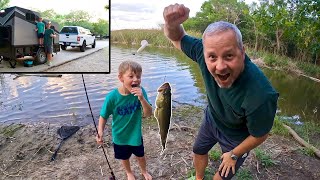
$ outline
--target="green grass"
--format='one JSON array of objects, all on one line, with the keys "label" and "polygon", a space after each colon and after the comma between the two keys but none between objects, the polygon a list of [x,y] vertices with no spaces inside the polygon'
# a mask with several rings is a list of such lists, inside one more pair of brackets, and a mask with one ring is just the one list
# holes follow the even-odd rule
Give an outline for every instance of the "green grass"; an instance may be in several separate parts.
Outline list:
[{"label": "green grass", "polygon": [[[305,121],[303,125],[296,125],[292,123],[288,122],[285,122],[281,121],[280,117],[276,116],[274,122],[271,132],[273,134],[281,135],[282,136],[287,137],[291,137],[290,133],[289,132],[283,125],[284,124],[288,125],[290,127],[303,139],[310,144],[314,146],[319,149],[320,147],[320,141],[318,140],[320,137],[320,125],[317,124],[313,122],[306,122]],[[310,155],[314,154],[313,150],[308,148],[308,149],[301,150],[305,153],[302,154]]]},{"label": "green grass", "polygon": [[[150,46],[159,47],[173,47],[172,43],[165,37],[163,30],[157,29],[141,29],[131,30],[125,29],[127,30],[120,30],[112,31],[110,37],[111,43],[119,43],[131,45],[136,45],[140,46],[140,42],[145,39],[146,40],[147,40],[150,45]],[[201,33],[197,32],[189,31],[191,32],[186,32],[190,35],[197,37],[201,37]]]},{"label": "green grass", "polygon": [[[213,174],[214,176],[214,171],[209,168],[206,168],[205,171],[205,175],[204,180],[212,180]],[[190,170],[187,174],[187,176],[188,180],[195,180],[195,169]]]},{"label": "green grass", "polygon": [[314,145],[316,148],[320,148],[320,144],[319,140],[320,136],[320,125],[317,124],[313,122],[304,122],[304,124],[302,125],[288,124],[297,134],[307,142],[310,144]]},{"label": "green grass", "polygon": [[275,163],[272,159],[270,155],[261,149],[259,148],[255,148],[254,150],[256,157],[263,167],[267,168],[272,166],[276,164]]},{"label": "green grass", "polygon": [[239,180],[252,180],[253,178],[252,173],[248,170],[250,169],[244,168],[240,168],[236,174],[236,179]]},{"label": "green grass", "polygon": [[271,133],[283,136],[288,137],[290,136],[289,131],[281,124],[283,124],[280,120],[278,116],[276,116],[274,120],[274,122],[273,126],[271,130]]},{"label": "green grass", "polygon": [[209,159],[216,161],[220,160],[220,158],[222,155],[223,154],[219,151],[214,149],[211,149],[208,154],[209,155]]},{"label": "green grass", "polygon": [[307,74],[309,76],[310,76],[320,79],[320,67],[319,65],[317,66],[313,64],[305,62],[298,62],[297,65],[297,67]]},{"label": "green grass", "polygon": [[300,149],[300,152],[305,155],[312,157],[316,156],[315,155],[315,153],[313,149],[306,147],[304,147]]},{"label": "green grass", "polygon": [[20,129],[24,127],[26,125],[18,124],[13,124],[6,126],[1,128],[1,129],[0,133],[7,137],[13,137],[16,132]]}]

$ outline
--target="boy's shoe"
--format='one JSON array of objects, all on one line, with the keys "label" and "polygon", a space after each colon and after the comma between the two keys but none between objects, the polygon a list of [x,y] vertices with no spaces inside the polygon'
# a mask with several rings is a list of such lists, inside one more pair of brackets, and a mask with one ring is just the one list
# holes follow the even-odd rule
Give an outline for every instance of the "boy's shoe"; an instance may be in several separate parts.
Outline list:
[{"label": "boy's shoe", "polygon": [[50,66],[52,66],[52,62],[50,61],[51,62],[47,61],[47,65]]}]

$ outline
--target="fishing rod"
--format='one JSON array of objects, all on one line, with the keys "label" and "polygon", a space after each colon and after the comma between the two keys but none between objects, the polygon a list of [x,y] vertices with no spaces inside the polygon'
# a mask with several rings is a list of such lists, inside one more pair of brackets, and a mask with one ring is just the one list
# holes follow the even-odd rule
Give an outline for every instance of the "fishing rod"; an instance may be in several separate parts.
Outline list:
[{"label": "fishing rod", "polygon": [[[87,99],[88,103],[92,118],[96,131],[96,132],[99,137],[98,131],[94,118],[91,107],[88,96],[85,83],[83,74],[81,74],[82,76],[83,83]],[[116,180],[115,176],[109,162],[104,148],[103,145],[101,146],[105,157],[110,170],[111,170],[111,176],[113,176],[108,179],[110,180]]]}]

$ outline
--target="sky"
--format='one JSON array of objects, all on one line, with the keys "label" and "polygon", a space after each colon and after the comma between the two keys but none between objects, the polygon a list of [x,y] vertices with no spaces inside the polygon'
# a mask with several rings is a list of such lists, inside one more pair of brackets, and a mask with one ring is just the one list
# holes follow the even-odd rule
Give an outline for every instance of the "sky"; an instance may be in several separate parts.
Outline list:
[{"label": "sky", "polygon": [[43,11],[45,10],[52,9],[59,14],[67,14],[73,10],[83,10],[89,13],[92,17],[92,21],[95,21],[100,18],[102,19],[109,20],[109,12],[105,10],[104,6],[109,4],[109,0],[10,0],[9,6],[17,6],[28,9],[38,9]]},{"label": "sky", "polygon": [[[155,28],[159,28],[159,24],[164,24],[163,17],[163,9],[167,6],[179,2],[179,4],[183,4],[190,9],[189,17],[192,17],[196,15],[196,12],[200,11],[201,6],[205,0],[155,0],[111,0],[111,30],[124,29],[142,29]],[[246,3],[249,4],[252,2],[258,0],[245,0]]]}]

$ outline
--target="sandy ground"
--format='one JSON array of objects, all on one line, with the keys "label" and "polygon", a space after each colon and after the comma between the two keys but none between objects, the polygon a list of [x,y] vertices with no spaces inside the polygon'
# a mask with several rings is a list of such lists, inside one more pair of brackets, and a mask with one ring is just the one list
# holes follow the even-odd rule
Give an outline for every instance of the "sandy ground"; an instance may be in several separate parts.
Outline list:
[{"label": "sandy ground", "polygon": [[92,54],[74,60],[58,66],[50,68],[43,72],[88,72],[105,73],[109,73],[109,68],[110,64],[109,61],[109,49],[110,48],[106,47]]},{"label": "sandy ground", "polygon": [[[47,70],[52,67],[58,66],[65,63],[74,61],[79,59],[80,58],[86,58],[86,57],[96,53],[98,51],[104,48],[109,49],[109,40],[107,39],[105,40],[97,40],[96,48],[92,48],[88,46],[85,52],[80,52],[79,48],[74,48],[68,47],[66,51],[62,50],[60,50],[60,52],[52,54],[54,55],[54,56],[52,60],[52,66],[48,66],[45,62],[45,64],[37,65],[30,67],[24,67],[23,65],[23,61],[19,60],[17,65],[16,68],[11,68],[8,61],[4,61],[0,62],[0,72],[14,73],[23,72],[31,72],[29,73],[38,72],[43,72]],[[80,69],[82,67],[77,67],[75,68],[69,68],[69,70],[62,72],[85,72],[85,68],[84,70]],[[106,58],[108,59],[108,54],[103,56],[97,58],[101,61]],[[86,61],[88,66],[93,66],[90,61]],[[91,69],[91,72],[95,72],[95,70],[96,69]],[[102,71],[105,72],[104,68]],[[108,65],[103,65],[105,66],[109,65],[106,63]]]},{"label": "sandy ground", "polygon": [[[0,124],[0,179],[105,179],[110,177],[110,171],[103,153],[102,149],[97,146],[95,140],[95,130],[93,125],[84,126],[72,136],[64,142],[59,152],[55,161],[50,162],[50,158],[60,141],[56,132],[60,126],[43,123],[19,125],[17,124],[8,125]],[[192,156],[192,145],[198,129],[200,120],[203,114],[202,110],[191,108],[187,106],[182,106],[173,110],[174,111],[172,122],[167,144],[167,149],[164,154],[160,155],[161,148],[156,120],[150,118],[143,121],[143,133],[147,163],[147,168],[154,179],[164,180],[171,179],[187,179],[187,174],[193,169]],[[271,134],[267,141],[260,146],[265,151],[271,154],[272,158],[277,164],[267,168],[263,167],[252,151],[243,166],[251,172],[253,179],[320,179],[320,160],[313,157],[306,156],[299,152],[300,146],[291,138],[287,139]],[[110,142],[110,130],[108,127],[105,132],[105,148],[109,161],[117,179],[125,179],[125,174],[120,164],[120,162],[114,159],[113,148]],[[139,168],[135,159],[131,157],[131,164],[137,179],[143,179],[140,173]],[[219,162],[210,160],[209,167],[214,172],[219,165]]]}]

